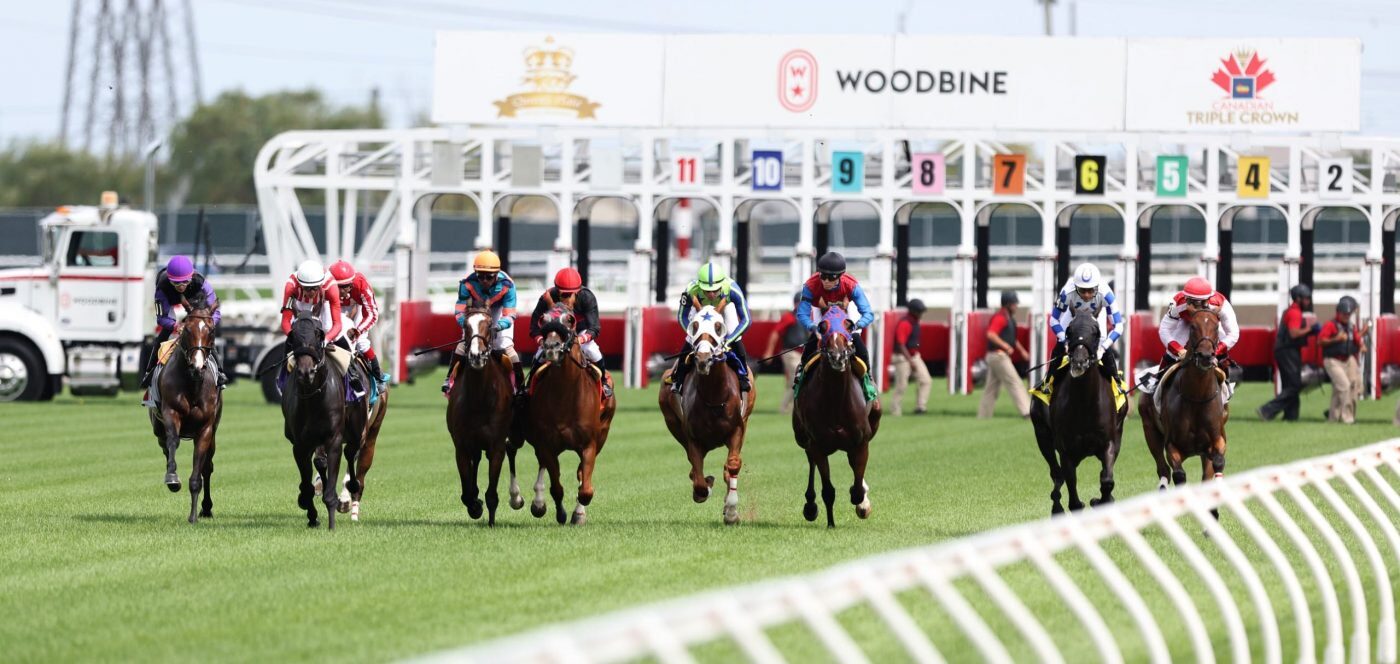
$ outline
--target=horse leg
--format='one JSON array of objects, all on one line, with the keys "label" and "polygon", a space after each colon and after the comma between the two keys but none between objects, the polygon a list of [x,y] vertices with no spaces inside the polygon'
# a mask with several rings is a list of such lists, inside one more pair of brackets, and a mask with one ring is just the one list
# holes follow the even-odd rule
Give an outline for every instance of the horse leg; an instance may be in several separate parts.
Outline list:
[{"label": "horse leg", "polygon": [[829,457],[818,452],[816,458],[817,468],[820,473],[822,484],[821,496],[826,509],[828,528],[834,528],[834,509],[835,490],[830,478]]},{"label": "horse leg", "polygon": [[216,448],[214,436],[211,433],[209,450],[204,462],[204,471],[203,478],[204,482],[203,493],[203,498],[201,506],[200,517],[205,518],[212,517],[211,479],[214,468],[213,459]]},{"label": "horse leg", "polygon": [[1053,485],[1050,497],[1052,501],[1052,516],[1064,512],[1061,502],[1061,488],[1063,484],[1063,473],[1058,461],[1057,455],[1053,445],[1053,434],[1043,420],[1039,408],[1033,408],[1031,417],[1038,447],[1049,468],[1049,472]]},{"label": "horse leg", "polygon": [[1104,452],[1101,458],[1102,468],[1100,476],[1100,498],[1090,500],[1090,506],[1112,503],[1114,499],[1112,493],[1115,487],[1115,483],[1113,471],[1120,444],[1119,442],[1110,440],[1108,448]]},{"label": "horse leg", "polygon": [[803,516],[807,521],[812,522],[817,518],[818,510],[816,503],[816,495],[814,487],[816,464],[815,460],[811,452],[808,452],[809,470],[808,485],[805,494],[805,501],[803,509]]},{"label": "horse leg", "polygon": [[728,525],[738,524],[739,518],[738,507],[739,503],[738,484],[738,477],[742,467],[741,449],[742,449],[745,427],[740,427],[732,433],[727,445],[729,453],[725,465],[725,477],[727,488],[726,497],[723,510],[723,520]]},{"label": "horse leg", "polygon": [[[1225,441],[1223,434],[1213,442],[1209,449],[1202,454],[1203,482],[1213,480],[1221,480],[1224,476],[1225,460],[1224,456],[1225,450]],[[1219,520],[1219,509],[1212,509],[1211,513],[1215,519]]]},{"label": "horse leg", "polygon": [[850,490],[851,503],[855,506],[855,513],[859,519],[867,519],[870,513],[871,506],[868,494],[869,487],[864,478],[866,465],[868,461],[869,443],[867,442],[862,444],[855,450],[848,455],[848,460],[853,472],[853,484]]},{"label": "horse leg", "polygon": [[506,450],[510,477],[509,480],[509,504],[512,510],[520,510],[525,504],[517,477],[516,462],[516,456],[517,448],[507,443]]},{"label": "horse leg", "polygon": [[1076,461],[1062,466],[1062,473],[1066,489],[1068,493],[1068,509],[1071,511],[1079,511],[1085,506],[1080,499],[1077,490],[1077,470],[1078,462]]},{"label": "horse leg", "polygon": [[461,489],[460,499],[468,511],[470,518],[475,519],[480,518],[482,510],[481,504],[477,499],[476,473],[477,469],[475,459],[479,453],[466,449],[459,445],[456,449],[456,459],[460,477]]},{"label": "horse leg", "polygon": [[351,492],[350,517],[352,521],[358,521],[360,516],[360,506],[365,488],[365,479],[372,465],[375,452],[375,438],[368,438],[362,445],[356,457],[356,465],[354,477],[355,485]]},{"label": "horse leg", "polygon": [[179,415],[167,408],[164,413],[165,435],[164,446],[167,464],[167,470],[164,481],[170,492],[175,493],[180,491],[181,483],[177,473],[177,464],[175,455],[179,444],[181,423]]},{"label": "horse leg", "polygon": [[499,445],[489,450],[488,455],[488,475],[485,499],[488,515],[488,526],[494,526],[496,510],[499,504],[498,489],[498,484],[505,454],[504,445]]},{"label": "horse leg", "polygon": [[705,477],[704,472],[704,452],[695,444],[691,443],[684,446],[689,461],[691,465],[690,478],[692,482],[692,497],[695,503],[703,503],[709,498],[714,480],[713,476]]},{"label": "horse leg", "polygon": [[1182,485],[1186,483],[1186,474],[1182,466],[1184,461],[1183,457],[1178,449],[1174,446],[1169,446],[1167,450],[1167,459],[1171,469],[1172,480],[1174,485]]},{"label": "horse leg", "polygon": [[194,446],[192,468],[189,480],[189,488],[191,505],[188,522],[192,524],[197,523],[199,515],[198,511],[200,495],[204,489],[205,465],[209,456],[213,441],[212,432],[207,426],[199,432],[194,441]]},{"label": "horse leg", "polygon": [[315,452],[315,448],[304,448],[293,445],[294,458],[297,464],[301,480],[299,488],[298,506],[306,511],[308,520],[308,527],[314,528],[319,525],[317,512],[314,500],[314,490],[312,484],[312,457]]},{"label": "horse leg", "polygon": [[340,501],[336,486],[340,479],[340,468],[343,451],[342,446],[342,432],[333,430],[327,444],[327,473],[326,478],[330,481],[323,487],[322,500],[327,510],[327,524],[328,530],[334,530],[335,526],[336,516]]},{"label": "horse leg", "polygon": [[584,525],[586,521],[586,507],[590,504],[594,494],[594,488],[592,482],[592,475],[596,460],[597,446],[591,443],[580,452],[580,464],[579,471],[580,487],[578,493],[578,504],[572,518],[572,524],[577,525]]},{"label": "horse leg", "polygon": [[560,466],[558,456],[546,454],[540,459],[550,478],[550,495],[554,502],[556,519],[557,523],[561,525],[566,524],[566,514],[563,506],[564,490],[560,478]]},{"label": "horse leg", "polygon": [[546,464],[537,456],[539,466],[537,477],[534,487],[534,496],[531,505],[531,512],[532,516],[539,518],[543,517],[546,512],[545,494]]},{"label": "horse leg", "polygon": [[1166,490],[1171,474],[1164,452],[1165,447],[1162,433],[1158,429],[1155,423],[1156,418],[1155,411],[1148,411],[1148,406],[1140,405],[1140,410],[1145,440],[1151,457],[1155,461],[1158,478],[1158,490]]}]

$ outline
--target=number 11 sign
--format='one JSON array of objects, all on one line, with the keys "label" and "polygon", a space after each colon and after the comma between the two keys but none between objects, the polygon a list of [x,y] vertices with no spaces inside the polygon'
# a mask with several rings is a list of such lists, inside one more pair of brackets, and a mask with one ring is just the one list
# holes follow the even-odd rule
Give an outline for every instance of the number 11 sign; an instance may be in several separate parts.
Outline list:
[{"label": "number 11 sign", "polygon": [[692,151],[674,150],[672,154],[672,189],[690,190],[699,189],[704,181],[704,172],[705,162],[703,153],[699,151]]}]

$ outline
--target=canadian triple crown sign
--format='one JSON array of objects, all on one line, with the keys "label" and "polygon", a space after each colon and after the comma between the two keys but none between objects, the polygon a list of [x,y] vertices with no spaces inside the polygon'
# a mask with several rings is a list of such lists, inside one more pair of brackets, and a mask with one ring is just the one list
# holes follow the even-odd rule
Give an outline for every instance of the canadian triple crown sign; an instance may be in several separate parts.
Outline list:
[{"label": "canadian triple crown sign", "polygon": [[601,104],[567,90],[576,77],[571,71],[574,55],[571,48],[555,46],[553,37],[547,37],[543,46],[528,47],[524,53],[526,72],[521,81],[530,89],[509,96],[503,100],[492,102],[497,108],[498,117],[517,117],[521,115],[566,115],[575,114],[578,119],[596,119],[595,111]]}]

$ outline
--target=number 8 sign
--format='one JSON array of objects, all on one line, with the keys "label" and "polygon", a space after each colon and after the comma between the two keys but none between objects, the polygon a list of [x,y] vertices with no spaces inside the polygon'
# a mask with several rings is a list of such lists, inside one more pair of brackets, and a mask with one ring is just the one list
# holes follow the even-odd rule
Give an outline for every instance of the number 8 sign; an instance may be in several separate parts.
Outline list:
[{"label": "number 8 sign", "polygon": [[945,156],[941,154],[929,153],[916,153],[911,155],[912,172],[911,177],[911,187],[914,194],[942,194],[945,188],[946,172]]}]

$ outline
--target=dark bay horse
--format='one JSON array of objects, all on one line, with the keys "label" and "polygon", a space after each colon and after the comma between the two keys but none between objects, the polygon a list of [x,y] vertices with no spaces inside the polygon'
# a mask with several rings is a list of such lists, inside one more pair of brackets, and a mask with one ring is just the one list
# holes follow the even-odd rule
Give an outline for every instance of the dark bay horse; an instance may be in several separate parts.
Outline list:
[{"label": "dark bay horse", "polygon": [[536,368],[530,382],[530,395],[525,427],[527,440],[533,445],[540,468],[530,512],[537,518],[545,515],[544,478],[546,471],[550,479],[550,493],[555,505],[556,520],[561,524],[565,523],[559,456],[566,450],[577,453],[580,461],[576,475],[580,484],[577,496],[578,504],[572,516],[572,524],[583,525],[586,519],[586,509],[594,495],[592,475],[596,459],[606,441],[616,408],[615,397],[604,398],[600,381],[584,360],[575,334],[575,317],[570,307],[561,301],[543,315],[541,358],[547,365]]},{"label": "dark bay horse", "polygon": [[[181,322],[174,351],[162,370],[157,383],[159,402],[149,413],[155,437],[166,458],[165,484],[172,493],[180,491],[181,483],[176,471],[176,450],[182,437],[194,442],[193,465],[189,481],[191,505],[188,521],[193,524],[201,517],[212,517],[211,481],[216,443],[216,431],[221,418],[222,402],[221,393],[217,386],[217,370],[211,357],[214,352],[214,323],[206,303],[192,303],[190,311]],[[199,500],[202,490],[203,495],[202,506]]]},{"label": "dark bay horse", "polygon": [[492,353],[492,345],[499,332],[489,310],[476,308],[465,311],[466,358],[457,365],[458,374],[448,395],[447,426],[456,448],[456,458],[461,484],[461,500],[473,520],[482,516],[482,503],[478,496],[477,474],[484,454],[488,462],[488,481],[485,498],[489,525],[494,526],[498,500],[498,484],[503,462],[508,455],[510,464],[510,505],[516,510],[524,506],[515,473],[515,453],[519,446],[508,439],[512,421],[512,371],[509,358]]},{"label": "dark bay horse", "polygon": [[1160,489],[1166,489],[1169,475],[1173,484],[1185,484],[1184,458],[1200,455],[1204,480],[1223,476],[1227,441],[1225,431],[1229,411],[1222,397],[1226,376],[1216,357],[1219,333],[1219,316],[1205,309],[1192,313],[1188,321],[1191,330],[1186,355],[1172,375],[1160,383],[1153,395],[1142,394],[1139,405],[1146,442],[1156,463]]},{"label": "dark bay horse", "polygon": [[804,379],[796,398],[793,414],[793,429],[797,443],[806,453],[809,464],[809,475],[803,514],[809,522],[817,518],[814,487],[814,472],[819,470],[822,482],[822,498],[826,508],[828,527],[834,527],[833,507],[835,490],[831,481],[828,457],[838,451],[846,452],[854,477],[849,496],[859,519],[868,518],[871,508],[865,476],[870,441],[877,433],[882,410],[878,400],[866,401],[860,378],[854,370],[853,324],[842,307],[832,306],[827,308],[818,328],[820,339],[820,359],[804,371]]},{"label": "dark bay horse", "polygon": [[[372,465],[378,437],[388,410],[390,390],[385,389],[377,396],[377,402],[370,411],[361,440],[358,453],[353,456],[351,472],[345,474],[338,507],[339,513],[348,513],[352,521],[359,521],[361,513],[361,504],[366,484],[366,476]],[[317,456],[316,465],[318,472],[325,470],[325,453],[323,447]],[[351,484],[352,474],[355,482]]]},{"label": "dark bay horse", "polygon": [[[362,494],[361,479],[363,475],[356,467],[363,434],[367,431],[368,413],[367,398],[351,404],[347,398],[347,377],[335,361],[328,361],[331,352],[348,352],[325,343],[323,326],[317,316],[302,313],[293,321],[287,344],[292,356],[290,374],[281,402],[284,419],[284,433],[290,443],[300,476],[297,505],[307,511],[308,527],[319,526],[318,514],[314,504],[313,471],[320,472],[323,484],[322,499],[327,509],[329,529],[334,529],[336,512],[341,501],[334,487],[340,478],[340,463],[343,454],[350,466],[350,478],[346,487],[352,496]],[[326,457],[326,471],[313,467],[313,458],[322,449]]]},{"label": "dark bay horse", "polygon": [[705,502],[710,495],[714,477],[704,475],[704,457],[711,450],[724,446],[728,451],[724,473],[727,492],[723,512],[724,523],[732,525],[738,522],[738,477],[742,464],[741,453],[750,414],[755,403],[755,390],[741,393],[738,376],[728,364],[721,343],[727,333],[722,313],[709,305],[694,312],[687,330],[688,340],[694,350],[695,371],[689,373],[680,396],[673,393],[665,380],[660,382],[659,405],[671,434],[684,448],[690,462],[694,502]]},{"label": "dark bay horse", "polygon": [[1052,366],[1057,373],[1049,406],[1037,399],[1032,400],[1031,418],[1039,448],[1049,466],[1052,483],[1052,514],[1062,513],[1061,486],[1065,486],[1069,494],[1069,510],[1080,510],[1083,506],[1077,491],[1077,467],[1085,458],[1094,457],[1101,461],[1100,498],[1090,500],[1091,505],[1113,502],[1114,483],[1113,469],[1121,446],[1121,439],[1126,410],[1117,408],[1112,382],[1104,376],[1097,361],[1100,338],[1100,328],[1095,316],[1082,310],[1071,322],[1065,334],[1069,364],[1067,372]]}]

